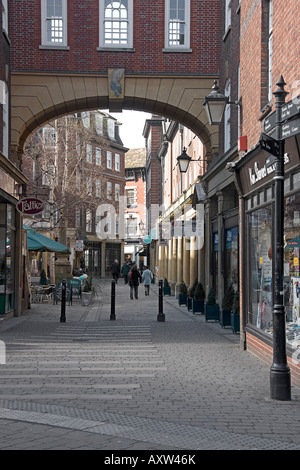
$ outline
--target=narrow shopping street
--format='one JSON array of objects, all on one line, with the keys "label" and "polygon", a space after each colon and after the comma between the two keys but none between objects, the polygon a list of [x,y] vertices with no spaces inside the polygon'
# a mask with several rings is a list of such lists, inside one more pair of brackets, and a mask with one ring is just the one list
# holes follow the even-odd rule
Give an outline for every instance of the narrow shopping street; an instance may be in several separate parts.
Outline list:
[{"label": "narrow shopping street", "polygon": [[99,294],[88,307],[82,307],[80,299],[74,298],[72,305],[66,305],[66,323],[60,323],[61,305],[49,303],[35,304],[21,317],[4,320],[0,324],[1,337],[6,346],[6,364],[0,366],[0,446],[1,450],[32,449],[88,449],[129,451],[142,450],[209,450],[300,449],[299,422],[300,389],[292,387],[292,402],[272,401],[269,396],[269,367],[248,353],[240,350],[239,335],[215,322],[205,322],[204,315],[195,315],[184,306],[179,306],[175,297],[164,297],[163,307],[165,322],[157,321],[158,309],[158,287],[152,284],[149,296],[145,296],[143,284],[139,288],[139,299],[130,300],[128,287],[121,278],[116,286],[116,319],[111,321],[111,279],[101,279]]}]

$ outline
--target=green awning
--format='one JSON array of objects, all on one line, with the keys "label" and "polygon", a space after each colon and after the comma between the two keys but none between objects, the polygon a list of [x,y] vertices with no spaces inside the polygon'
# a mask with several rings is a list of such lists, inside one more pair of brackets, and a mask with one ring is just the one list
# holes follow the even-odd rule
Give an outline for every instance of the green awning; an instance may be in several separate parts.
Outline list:
[{"label": "green awning", "polygon": [[66,246],[51,239],[39,233],[24,224],[23,227],[27,233],[27,246],[29,251],[50,252],[69,254],[71,250]]}]

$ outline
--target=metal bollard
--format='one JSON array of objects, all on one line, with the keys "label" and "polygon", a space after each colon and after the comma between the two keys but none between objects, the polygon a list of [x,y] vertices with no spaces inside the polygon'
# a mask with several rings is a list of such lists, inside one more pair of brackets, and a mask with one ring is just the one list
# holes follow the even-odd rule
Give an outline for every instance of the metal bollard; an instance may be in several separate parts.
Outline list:
[{"label": "metal bollard", "polygon": [[158,297],[159,303],[159,312],[157,316],[157,321],[164,322],[165,320],[165,316],[163,312],[163,281],[161,278],[159,281],[159,293]]},{"label": "metal bollard", "polygon": [[61,309],[61,313],[60,322],[66,322],[66,282],[64,279],[62,282],[62,292]]},{"label": "metal bollard", "polygon": [[114,320],[116,319],[115,312],[115,280],[113,280],[111,284],[111,309],[110,320]]}]

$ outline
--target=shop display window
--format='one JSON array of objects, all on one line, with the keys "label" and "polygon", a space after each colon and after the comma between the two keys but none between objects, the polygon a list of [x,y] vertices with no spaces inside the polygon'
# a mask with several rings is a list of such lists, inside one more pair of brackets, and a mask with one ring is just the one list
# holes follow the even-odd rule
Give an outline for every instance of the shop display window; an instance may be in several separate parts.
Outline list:
[{"label": "shop display window", "polygon": [[[254,326],[263,330],[271,336],[273,332],[272,315],[272,220],[271,205],[255,211],[249,215],[250,267],[250,307],[249,322]],[[300,347],[300,194],[296,194],[285,199],[284,240],[284,302],[286,317],[286,336],[287,344],[295,348]]]},{"label": "shop display window", "polygon": [[226,230],[225,240],[226,258],[226,271],[227,275],[226,282],[226,288],[232,284],[235,291],[239,290],[238,289],[238,228],[234,227]]}]

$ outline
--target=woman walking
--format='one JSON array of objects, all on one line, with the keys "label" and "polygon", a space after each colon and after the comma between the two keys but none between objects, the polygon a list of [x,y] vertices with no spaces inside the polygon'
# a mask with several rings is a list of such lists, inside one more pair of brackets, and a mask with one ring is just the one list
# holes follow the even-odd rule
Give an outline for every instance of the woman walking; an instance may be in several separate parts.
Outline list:
[{"label": "woman walking", "polygon": [[130,297],[132,300],[133,298],[133,292],[136,300],[137,298],[138,300],[138,289],[139,283],[142,279],[142,277],[140,273],[137,268],[137,266],[138,265],[134,264],[131,269],[130,273],[129,274]]},{"label": "woman walking", "polygon": [[153,275],[150,269],[146,266],[145,265],[145,269],[142,275],[142,279],[144,284],[145,290],[145,295],[147,296],[149,295],[150,285],[153,278]]}]

